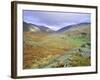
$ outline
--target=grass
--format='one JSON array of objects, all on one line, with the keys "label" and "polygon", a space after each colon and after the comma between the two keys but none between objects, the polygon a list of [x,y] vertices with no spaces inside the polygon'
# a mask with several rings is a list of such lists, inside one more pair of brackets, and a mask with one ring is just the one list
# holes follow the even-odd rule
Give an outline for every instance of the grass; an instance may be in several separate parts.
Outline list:
[{"label": "grass", "polygon": [[[86,66],[90,65],[90,57],[84,56],[80,54],[83,52],[75,51],[74,49],[74,52],[72,51],[74,48],[78,50],[79,49],[81,45],[88,43],[90,41],[89,36],[90,35],[85,36],[79,35],[69,36],[62,33],[63,34],[56,34],[58,33],[50,34],[44,34],[46,33],[41,34],[37,33],[38,34],[32,33],[24,33],[24,60],[23,64],[24,62],[23,68],[25,69],[38,68],[55,67],[63,67],[67,66],[65,67],[72,66],[72,67],[79,66]],[[69,53],[70,50],[70,55]]]}]

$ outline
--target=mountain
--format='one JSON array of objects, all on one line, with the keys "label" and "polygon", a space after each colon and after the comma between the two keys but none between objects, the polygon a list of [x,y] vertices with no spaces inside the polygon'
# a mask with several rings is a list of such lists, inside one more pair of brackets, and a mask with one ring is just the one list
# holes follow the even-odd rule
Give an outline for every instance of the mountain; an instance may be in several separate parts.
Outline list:
[{"label": "mountain", "polygon": [[52,32],[54,31],[49,28],[44,26],[42,26],[29,23],[23,22],[23,31],[26,32]]},{"label": "mountain", "polygon": [[78,24],[66,26],[57,31],[58,32],[63,32],[68,31],[68,32],[72,30],[74,30],[80,28],[78,29],[83,28],[90,26],[90,23],[80,23]]},{"label": "mountain", "polygon": [[57,31],[55,31],[47,27],[33,24],[29,23],[23,22],[23,31],[26,32],[38,32],[51,33],[59,33],[72,34],[72,35],[82,33],[90,33],[91,32],[90,29],[91,31],[90,27],[90,23],[81,23],[73,25],[66,26]]}]

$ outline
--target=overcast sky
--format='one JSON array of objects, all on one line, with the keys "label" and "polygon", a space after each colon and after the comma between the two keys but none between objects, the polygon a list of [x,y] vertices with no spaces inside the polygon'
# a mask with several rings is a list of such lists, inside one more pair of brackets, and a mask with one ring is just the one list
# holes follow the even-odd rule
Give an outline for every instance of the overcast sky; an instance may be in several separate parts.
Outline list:
[{"label": "overcast sky", "polygon": [[27,10],[23,10],[23,21],[25,21],[25,22],[34,24],[39,25],[45,26],[50,28],[54,30],[58,30],[66,26],[80,23],[89,22],[90,24],[91,18],[91,14],[87,13],[77,13],[63,12],[53,12],[41,11]]}]

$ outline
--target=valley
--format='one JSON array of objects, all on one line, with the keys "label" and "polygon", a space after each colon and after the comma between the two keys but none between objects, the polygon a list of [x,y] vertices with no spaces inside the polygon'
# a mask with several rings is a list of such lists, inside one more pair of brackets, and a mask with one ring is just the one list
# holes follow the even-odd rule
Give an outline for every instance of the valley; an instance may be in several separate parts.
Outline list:
[{"label": "valley", "polygon": [[23,36],[24,41],[23,42],[24,51],[23,56],[23,69],[27,69],[42,68],[52,68],[69,67],[86,66],[90,66],[91,64],[91,44],[90,35],[91,37],[90,28],[90,24],[84,24],[74,25],[70,27],[67,29],[65,28],[58,31],[54,31],[48,28],[44,27],[42,29],[34,25],[35,26],[34,28],[31,24],[31,30],[28,24],[26,25],[25,23],[26,28],[24,29]]}]

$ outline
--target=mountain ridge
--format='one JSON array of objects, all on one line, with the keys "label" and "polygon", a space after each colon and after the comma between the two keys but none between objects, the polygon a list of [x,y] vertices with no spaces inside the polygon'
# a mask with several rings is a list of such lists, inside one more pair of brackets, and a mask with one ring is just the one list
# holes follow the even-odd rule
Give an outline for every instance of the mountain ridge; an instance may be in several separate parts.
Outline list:
[{"label": "mountain ridge", "polygon": [[33,32],[53,32],[53,30],[47,27],[43,26],[36,25],[34,24],[23,22],[23,31],[26,32],[30,31]]},{"label": "mountain ridge", "polygon": [[45,26],[42,26],[29,23],[23,22],[23,31],[25,32],[29,32],[27,31],[32,32],[63,32],[68,31],[75,28],[79,28],[87,26],[90,26],[90,23],[85,23],[87,22],[83,23],[80,23],[72,25],[69,25],[62,28],[56,31],[53,30]]},{"label": "mountain ridge", "polygon": [[57,32],[63,32],[72,28],[77,28],[75,27],[79,28],[77,27],[83,27],[87,25],[90,25],[90,23],[79,23],[77,24],[66,26],[58,30]]}]

